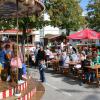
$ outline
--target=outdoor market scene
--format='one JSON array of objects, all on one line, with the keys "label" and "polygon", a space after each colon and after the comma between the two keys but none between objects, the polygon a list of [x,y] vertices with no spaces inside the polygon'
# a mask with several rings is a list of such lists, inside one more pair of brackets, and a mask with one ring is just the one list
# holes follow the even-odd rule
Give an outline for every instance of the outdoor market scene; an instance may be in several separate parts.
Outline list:
[{"label": "outdoor market scene", "polygon": [[0,0],[0,100],[76,100],[100,100],[100,41],[100,0]]}]

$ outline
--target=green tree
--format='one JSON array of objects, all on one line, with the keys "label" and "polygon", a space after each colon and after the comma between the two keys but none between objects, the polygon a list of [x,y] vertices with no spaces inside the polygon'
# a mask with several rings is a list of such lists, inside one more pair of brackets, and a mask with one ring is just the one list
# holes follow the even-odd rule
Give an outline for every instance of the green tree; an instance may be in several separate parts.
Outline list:
[{"label": "green tree", "polygon": [[44,4],[46,5],[46,9],[50,17],[51,23],[52,26],[61,28],[62,29],[66,29],[66,35],[69,35],[70,31],[73,30],[77,30],[85,24],[85,19],[82,15],[82,9],[80,8],[79,1],[81,0],[49,0]]},{"label": "green tree", "polygon": [[89,23],[88,27],[89,27],[97,31],[100,31],[100,0],[90,0],[87,8],[88,14],[87,19],[89,20],[87,20]]},{"label": "green tree", "polygon": [[[24,28],[28,29],[26,28],[31,29],[35,29],[33,28],[37,29],[41,29],[43,26],[48,25],[48,22],[43,20],[43,16],[38,17],[34,15],[32,17],[28,17],[20,18],[18,20],[19,25],[19,29],[22,30]],[[4,18],[0,19],[0,30],[4,30],[16,28],[16,18],[11,18],[7,19]]]}]

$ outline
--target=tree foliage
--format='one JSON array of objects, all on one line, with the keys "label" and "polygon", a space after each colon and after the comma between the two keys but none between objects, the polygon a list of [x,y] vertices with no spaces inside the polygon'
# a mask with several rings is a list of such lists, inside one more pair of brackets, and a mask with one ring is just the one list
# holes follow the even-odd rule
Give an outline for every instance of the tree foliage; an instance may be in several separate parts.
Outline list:
[{"label": "tree foliage", "polygon": [[50,15],[51,25],[55,26],[53,27],[58,27],[62,29],[72,30],[76,30],[80,28],[80,26],[82,27],[84,25],[85,21],[84,17],[82,15],[82,9],[81,9],[79,4],[79,0],[48,0],[50,1],[46,2],[46,9],[49,15]]},{"label": "tree foliage", "polygon": [[90,0],[90,1],[87,8],[88,12],[88,18],[87,19],[89,20],[87,20],[89,23],[89,27],[97,31],[100,31],[100,0]]},{"label": "tree foliage", "polygon": [[[48,22],[43,20],[43,16],[37,17],[34,15],[30,17],[19,18],[18,21],[19,27],[18,28],[22,30],[23,28],[23,27],[31,29],[35,28],[36,29],[41,29],[43,26],[48,25]],[[9,29],[16,28],[16,27],[17,23],[16,25],[17,19],[15,18],[7,18],[9,19],[4,18],[2,19],[0,19],[0,30],[5,30]]]},{"label": "tree foliage", "polygon": [[[46,8],[45,9],[48,14],[50,17],[50,21],[44,21],[43,15],[39,17],[36,17],[34,14],[32,17],[22,18],[19,19],[19,28],[22,29],[23,29],[23,27],[29,28],[31,29],[33,28],[40,29],[45,26],[50,24],[51,25],[55,27],[58,27],[62,29],[66,29],[68,32],[68,34],[70,30],[77,30],[84,25],[85,21],[84,17],[82,15],[82,10],[79,5],[79,1],[81,0],[45,0],[45,4]],[[12,18],[14,19],[1,19],[0,22],[0,29],[8,29],[15,28],[16,26],[16,19]]]}]

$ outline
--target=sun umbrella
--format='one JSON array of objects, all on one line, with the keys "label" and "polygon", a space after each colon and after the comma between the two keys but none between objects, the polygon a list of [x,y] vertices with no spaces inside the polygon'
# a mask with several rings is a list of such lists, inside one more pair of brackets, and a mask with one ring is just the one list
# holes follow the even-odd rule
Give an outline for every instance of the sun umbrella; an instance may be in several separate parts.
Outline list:
[{"label": "sun umbrella", "polygon": [[100,39],[100,34],[97,32],[90,29],[84,29],[86,30],[82,30],[80,31],[75,33],[68,36],[69,39]]}]

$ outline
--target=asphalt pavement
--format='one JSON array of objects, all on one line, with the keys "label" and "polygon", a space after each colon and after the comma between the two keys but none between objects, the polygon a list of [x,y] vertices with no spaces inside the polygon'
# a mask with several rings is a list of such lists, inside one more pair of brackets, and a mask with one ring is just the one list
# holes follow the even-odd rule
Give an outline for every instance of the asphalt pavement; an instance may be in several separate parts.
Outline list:
[{"label": "asphalt pavement", "polygon": [[[97,88],[96,85],[84,85],[80,86],[79,83],[80,83],[79,80],[75,80],[70,77],[61,75],[62,74],[57,74],[50,68],[48,69],[47,69],[45,74],[46,78],[46,82],[44,83],[43,84],[45,88],[45,93],[42,99],[40,100],[100,100],[100,88]],[[39,73],[38,69],[29,68],[28,71],[29,74],[32,75],[33,78],[39,79]]]}]

